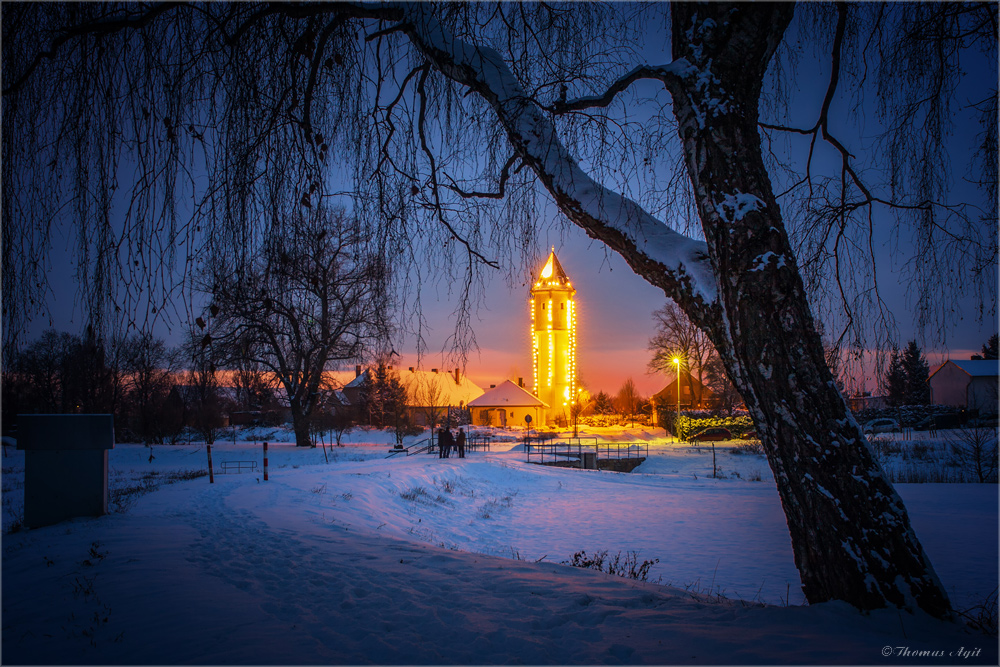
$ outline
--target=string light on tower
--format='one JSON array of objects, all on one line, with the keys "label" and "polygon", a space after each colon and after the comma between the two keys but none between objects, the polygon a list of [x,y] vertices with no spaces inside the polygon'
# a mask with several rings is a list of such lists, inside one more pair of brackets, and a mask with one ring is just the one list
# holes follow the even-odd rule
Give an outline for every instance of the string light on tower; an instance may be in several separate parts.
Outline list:
[{"label": "string light on tower", "polygon": [[549,420],[568,419],[577,394],[577,354],[575,290],[555,255],[553,248],[530,292],[534,393],[550,407]]}]

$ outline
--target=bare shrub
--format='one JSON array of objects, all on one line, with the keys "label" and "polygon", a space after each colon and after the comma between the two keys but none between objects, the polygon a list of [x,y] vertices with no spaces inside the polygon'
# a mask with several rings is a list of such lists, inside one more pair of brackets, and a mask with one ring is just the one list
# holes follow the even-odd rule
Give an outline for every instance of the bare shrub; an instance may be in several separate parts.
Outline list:
[{"label": "bare shrub", "polygon": [[904,460],[913,459],[925,461],[931,459],[930,455],[933,448],[928,444],[920,442],[915,442],[909,450],[903,449],[903,456]]},{"label": "bare shrub", "polygon": [[998,588],[994,588],[992,592],[981,602],[965,610],[958,610],[958,615],[965,619],[966,623],[973,631],[994,637],[998,636]]},{"label": "bare shrub", "polygon": [[562,563],[581,568],[592,569],[621,577],[642,581],[648,581],[648,572],[653,565],[659,562],[658,558],[651,560],[643,560],[640,564],[637,551],[627,551],[623,557],[620,550],[612,559],[608,559],[608,551],[604,550],[588,556],[587,551],[580,551],[575,553],[570,561],[562,561]]},{"label": "bare shrub", "polygon": [[998,443],[996,428],[979,426],[952,431],[947,440],[950,446],[952,459],[957,465],[972,475],[979,483],[998,483]]},{"label": "bare shrub", "polygon": [[884,463],[888,456],[895,454],[901,454],[903,450],[901,443],[890,437],[884,435],[868,436],[868,441],[876,458],[880,463]]},{"label": "bare shrub", "polygon": [[489,519],[496,515],[502,510],[509,509],[512,505],[514,497],[516,493],[505,495],[499,498],[492,498],[486,501],[477,511],[477,517],[483,519]]},{"label": "bare shrub", "polygon": [[433,498],[423,486],[416,486],[400,494],[400,497],[406,500],[417,503],[431,506],[436,505],[451,504],[449,500],[440,494]]},{"label": "bare shrub", "polygon": [[762,443],[756,439],[752,439],[735,446],[730,449],[730,453],[734,455],[758,455],[762,456],[765,454]]}]

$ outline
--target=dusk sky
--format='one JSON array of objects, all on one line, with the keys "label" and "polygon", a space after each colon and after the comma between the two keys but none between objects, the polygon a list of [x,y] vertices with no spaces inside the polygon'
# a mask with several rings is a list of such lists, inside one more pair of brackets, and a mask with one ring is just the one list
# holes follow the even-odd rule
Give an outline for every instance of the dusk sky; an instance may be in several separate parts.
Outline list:
[{"label": "dusk sky", "polygon": [[[646,345],[655,332],[652,313],[667,302],[662,292],[634,274],[621,258],[575,227],[553,223],[558,215],[550,204],[539,213],[545,223],[538,243],[536,276],[552,246],[577,290],[580,377],[590,392],[605,391],[613,395],[629,376],[643,395],[653,395],[671,381],[671,377],[647,372],[647,363],[651,356]],[[528,309],[529,279],[523,278],[523,286],[512,290],[498,271],[486,272],[493,275],[473,323],[479,350],[470,352],[465,373],[484,389],[513,375],[523,377],[527,386],[532,384]],[[997,324],[989,319],[976,323],[972,301],[966,299],[964,312],[948,333],[947,346],[936,345],[930,336],[922,347],[932,367],[948,358],[967,359],[997,330]],[[443,286],[428,289],[423,298],[430,330],[426,333],[428,352],[419,362],[421,368],[455,368],[456,362],[445,345],[453,326],[454,301],[449,299]],[[51,302],[52,318],[38,317],[31,325],[32,338],[51,326],[59,330],[79,332],[82,320],[69,256],[53,261],[54,294]],[[919,337],[912,312],[906,307],[906,285],[901,282],[886,229],[879,230],[886,234],[880,246],[887,251],[879,259],[880,287],[897,320],[900,344]],[[176,323],[158,326],[157,333],[173,345],[180,341],[184,327]],[[413,341],[404,341],[399,350],[401,368],[418,364]],[[878,391],[873,369],[869,369],[864,386],[870,391]],[[58,239],[54,248],[73,247],[66,239]]]},{"label": "dusk sky", "polygon": [[[671,378],[661,374],[649,374],[646,365],[651,356],[646,344],[655,332],[652,313],[667,301],[662,292],[635,275],[622,259],[572,227],[562,236],[556,230],[539,250],[539,270],[551,245],[577,290],[576,299],[579,315],[578,335],[581,378],[590,391],[615,393],[627,377],[631,377],[642,394],[651,395],[670,382]],[[515,367],[529,384],[531,368],[528,299],[529,285],[511,291],[499,275],[490,287],[475,326],[480,352],[470,354],[467,374],[481,386],[498,383]],[[964,317],[951,331],[947,349],[927,345],[924,350],[932,367],[946,358],[967,359],[997,330],[994,322],[975,323],[970,303]],[[454,305],[443,298],[436,304],[426,303],[433,314],[429,319],[439,324],[428,338],[440,349],[450,332],[439,323],[448,321]],[[897,307],[895,311],[902,344],[917,336],[912,314],[907,308]],[[897,306],[904,302],[905,285],[901,285],[896,274],[883,273],[887,301]],[[424,367],[448,367],[443,356],[432,352],[421,362]],[[417,356],[408,349],[402,356],[402,366],[415,365]],[[869,378],[868,390],[876,390],[875,383]]]},{"label": "dusk sky", "polygon": [[[559,214],[543,194],[538,215],[540,233],[535,251],[539,269],[552,246],[578,290],[580,376],[585,386],[594,393],[601,390],[614,393],[629,376],[645,396],[657,392],[670,381],[669,377],[647,373],[647,343],[654,333],[652,313],[666,302],[662,293],[634,274],[619,256],[587,237],[578,227],[559,222]],[[531,364],[527,306],[529,277],[514,281],[524,287],[511,289],[499,271],[483,270],[489,278],[486,293],[472,321],[479,349],[470,352],[465,372],[483,388],[512,376],[522,376],[530,386]],[[900,346],[912,338],[920,342],[932,366],[948,358],[968,358],[997,330],[996,315],[987,313],[983,322],[976,322],[972,299],[959,299],[962,312],[956,313],[943,341],[931,331],[917,331],[914,315],[907,306],[911,301],[899,264],[909,250],[908,239],[891,240],[888,220],[877,220],[878,274],[883,297],[895,317]],[[71,268],[73,241],[59,237],[54,241],[52,318],[38,317],[31,325],[31,338],[50,326],[77,333],[83,320]],[[427,352],[419,362],[420,367],[455,367],[456,362],[445,342],[452,332],[455,303],[449,300],[446,285],[428,285],[422,298],[430,331],[426,332]],[[790,102],[790,122],[805,125],[813,122],[825,91],[828,74],[828,57],[804,56]],[[979,196],[965,181],[965,155],[979,128],[974,124],[959,125],[948,139],[955,155],[950,180],[956,198],[976,201]],[[643,54],[650,63],[668,60],[667,43],[652,38]],[[418,364],[415,345],[411,339],[395,343],[403,367]],[[179,342],[185,325],[176,321],[158,327],[156,332],[174,344]],[[984,81],[996,80],[996,65],[979,59],[969,66],[983,68]],[[957,95],[964,100],[979,96],[981,81],[971,81]],[[863,127],[849,127],[855,137],[873,132],[876,121],[865,118]],[[877,390],[873,369],[869,369],[863,388]],[[834,157],[821,143],[817,155],[820,161]],[[805,154],[799,148],[792,161]],[[633,113],[650,113],[637,106]],[[843,91],[842,99],[854,93]],[[58,255],[67,248],[65,259]]]}]

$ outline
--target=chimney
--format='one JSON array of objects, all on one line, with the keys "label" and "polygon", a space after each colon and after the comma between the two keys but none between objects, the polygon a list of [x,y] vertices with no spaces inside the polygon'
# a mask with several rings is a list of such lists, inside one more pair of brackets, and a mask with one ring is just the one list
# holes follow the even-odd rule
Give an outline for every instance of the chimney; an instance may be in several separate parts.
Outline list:
[{"label": "chimney", "polygon": [[496,388],[496,385],[495,384],[491,384],[490,387],[490,389]]},{"label": "chimney", "polygon": [[456,384],[459,385],[461,384],[461,380],[460,369],[456,368],[454,372],[455,380]]},{"label": "chimney", "polygon": [[519,377],[518,380],[518,387],[523,388],[524,386],[524,384],[523,377]]},{"label": "chimney", "polygon": [[431,371],[433,373],[438,373],[438,369],[436,368],[432,368]]},{"label": "chimney", "polygon": [[359,364],[355,366],[355,376],[356,378],[360,376],[361,374],[361,365]]},{"label": "chimney", "polygon": [[414,367],[408,367],[408,371],[410,372],[414,372]]}]

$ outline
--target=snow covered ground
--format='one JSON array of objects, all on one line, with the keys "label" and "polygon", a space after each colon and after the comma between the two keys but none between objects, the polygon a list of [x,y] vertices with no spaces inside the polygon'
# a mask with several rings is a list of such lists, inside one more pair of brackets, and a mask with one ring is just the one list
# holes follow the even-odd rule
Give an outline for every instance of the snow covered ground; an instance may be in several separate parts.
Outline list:
[{"label": "snow covered ground", "polygon": [[[632,474],[550,468],[527,464],[512,442],[495,444],[490,452],[471,452],[466,460],[420,456],[384,458],[394,438],[388,433],[357,431],[346,448],[303,450],[291,446],[289,433],[271,429],[237,435],[256,442],[218,443],[212,448],[216,471],[224,461],[261,460],[260,439],[270,440],[270,481],[264,482],[259,472],[184,479],[207,465],[204,445],[161,446],[117,445],[111,453],[112,496],[117,513],[6,534],[22,500],[23,454],[9,449],[3,461],[2,663],[7,664],[287,664],[656,663],[997,664],[996,638],[969,633],[960,626],[891,609],[863,616],[840,602],[805,607],[777,494],[764,457],[730,454],[732,443],[716,446],[717,462],[724,478],[713,480],[711,447],[671,443],[648,432],[602,432],[602,438],[644,437],[652,442],[649,459]],[[970,609],[998,586],[997,486],[975,484],[899,484],[914,525],[957,609]],[[645,583],[560,564],[582,551],[637,552],[639,560],[656,560]]]}]

